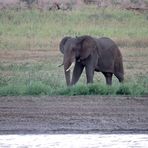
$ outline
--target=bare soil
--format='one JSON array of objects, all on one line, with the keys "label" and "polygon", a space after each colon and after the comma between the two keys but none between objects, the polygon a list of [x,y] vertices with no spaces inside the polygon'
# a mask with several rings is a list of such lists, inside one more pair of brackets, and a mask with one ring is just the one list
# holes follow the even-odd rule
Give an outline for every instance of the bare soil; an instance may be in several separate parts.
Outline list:
[{"label": "bare soil", "polygon": [[22,97],[18,96],[16,97],[0,97],[0,134],[47,134],[52,134],[59,133],[57,134],[78,133],[139,133],[148,133],[148,97],[114,97],[104,96],[106,97],[98,96],[75,96],[71,97],[63,96],[57,96],[51,97],[47,96],[37,97],[30,97],[32,96]]}]

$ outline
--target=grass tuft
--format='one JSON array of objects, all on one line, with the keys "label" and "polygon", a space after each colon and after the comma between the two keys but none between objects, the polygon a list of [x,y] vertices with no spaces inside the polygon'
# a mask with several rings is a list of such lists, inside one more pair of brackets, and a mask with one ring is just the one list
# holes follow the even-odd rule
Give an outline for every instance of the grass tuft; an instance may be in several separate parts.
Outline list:
[{"label": "grass tuft", "polygon": [[28,95],[48,95],[49,94],[50,95],[52,91],[51,87],[46,85],[41,82],[36,82],[34,83],[33,83],[26,87],[25,93],[23,94]]},{"label": "grass tuft", "polygon": [[131,91],[129,87],[130,86],[124,85],[123,85],[119,87],[116,92],[117,95],[131,95]]},{"label": "grass tuft", "polygon": [[0,87],[0,96],[11,96],[24,95],[25,87],[23,86],[10,85],[6,85],[8,86]]}]

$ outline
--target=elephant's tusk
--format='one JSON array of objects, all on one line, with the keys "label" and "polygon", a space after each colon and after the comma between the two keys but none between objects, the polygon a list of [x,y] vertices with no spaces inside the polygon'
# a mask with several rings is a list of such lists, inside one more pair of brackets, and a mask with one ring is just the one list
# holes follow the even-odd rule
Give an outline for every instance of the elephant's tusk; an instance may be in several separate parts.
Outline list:
[{"label": "elephant's tusk", "polygon": [[64,65],[63,63],[58,66],[59,67],[60,67]]},{"label": "elephant's tusk", "polygon": [[69,66],[70,67],[66,69],[66,73],[67,72],[73,68],[75,64],[75,62],[71,62],[73,63]]}]

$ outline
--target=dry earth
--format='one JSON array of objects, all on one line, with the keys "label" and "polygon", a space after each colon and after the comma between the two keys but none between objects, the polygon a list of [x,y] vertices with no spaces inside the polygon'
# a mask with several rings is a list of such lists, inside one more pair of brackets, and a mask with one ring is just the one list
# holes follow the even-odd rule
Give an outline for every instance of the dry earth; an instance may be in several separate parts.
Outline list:
[{"label": "dry earth", "polygon": [[148,133],[148,97],[126,97],[92,96],[81,96],[65,97],[57,96],[51,97],[47,96],[37,97],[30,97],[32,96],[23,97],[17,96],[19,97],[0,97],[0,134],[35,134],[48,133],[52,134],[57,133],[115,133]]}]

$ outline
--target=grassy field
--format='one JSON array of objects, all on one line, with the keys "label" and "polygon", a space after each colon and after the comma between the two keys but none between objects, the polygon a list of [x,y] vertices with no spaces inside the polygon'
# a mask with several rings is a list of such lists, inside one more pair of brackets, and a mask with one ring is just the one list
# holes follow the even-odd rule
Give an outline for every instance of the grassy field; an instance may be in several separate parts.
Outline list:
[{"label": "grassy field", "polygon": [[[50,11],[40,12],[37,10],[23,10],[18,12],[14,10],[8,10],[0,11],[0,96],[11,95],[87,95],[91,94],[112,95],[133,95],[135,96],[148,95],[148,14],[131,11],[110,8],[103,10],[91,6],[87,7],[84,7],[80,9],[71,11]],[[119,84],[116,78],[113,79],[113,86],[111,87],[106,86],[104,78],[101,73],[96,73],[95,76],[93,85],[86,85],[86,79],[84,73],[77,85],[67,89],[64,76],[63,67],[58,67],[62,62],[62,54],[60,53],[58,48],[60,40],[65,36],[77,36],[85,34],[95,36],[97,37],[106,36],[111,38],[117,42],[122,52],[125,71],[125,84]]]}]

